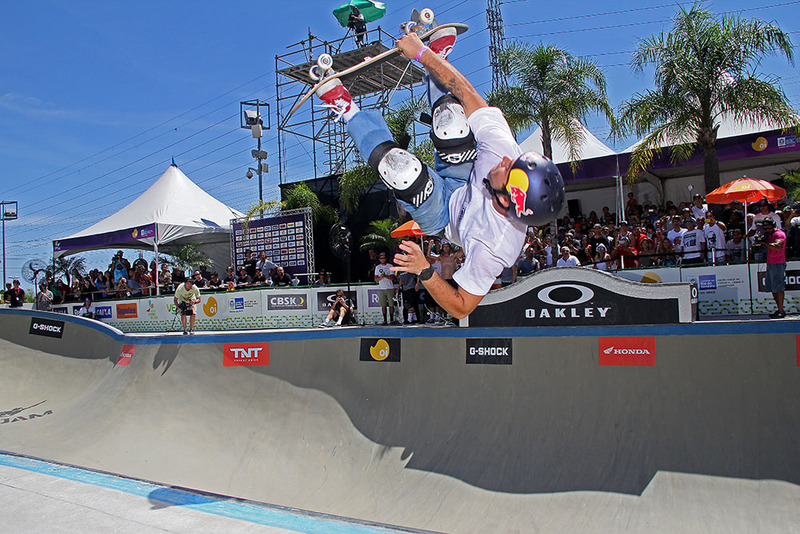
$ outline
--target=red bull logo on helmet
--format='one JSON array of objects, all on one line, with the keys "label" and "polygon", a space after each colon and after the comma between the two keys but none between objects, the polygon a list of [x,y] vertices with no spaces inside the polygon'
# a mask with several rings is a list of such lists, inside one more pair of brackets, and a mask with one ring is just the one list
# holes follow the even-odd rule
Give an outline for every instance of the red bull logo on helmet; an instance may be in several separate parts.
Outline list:
[{"label": "red bull logo on helmet", "polygon": [[529,185],[528,175],[522,169],[511,169],[506,187],[511,199],[515,206],[516,217],[528,216],[533,214],[533,210],[526,208],[527,192]]}]

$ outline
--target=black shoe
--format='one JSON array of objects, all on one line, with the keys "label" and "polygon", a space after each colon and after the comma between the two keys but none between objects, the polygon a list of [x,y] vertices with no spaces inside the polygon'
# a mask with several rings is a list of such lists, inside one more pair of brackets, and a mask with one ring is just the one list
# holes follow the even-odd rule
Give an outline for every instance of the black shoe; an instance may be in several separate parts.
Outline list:
[{"label": "black shoe", "polygon": [[785,312],[776,311],[770,314],[769,313],[769,318],[775,319],[779,318],[783,318],[787,315],[786,314]]}]

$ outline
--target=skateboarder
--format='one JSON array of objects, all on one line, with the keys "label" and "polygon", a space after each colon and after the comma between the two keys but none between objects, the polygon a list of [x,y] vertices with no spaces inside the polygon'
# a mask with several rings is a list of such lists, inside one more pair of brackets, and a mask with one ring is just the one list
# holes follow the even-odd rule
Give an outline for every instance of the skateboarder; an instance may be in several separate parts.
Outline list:
[{"label": "skateboarder", "polygon": [[449,240],[460,245],[465,253],[464,266],[454,274],[455,287],[436,274],[418,244],[404,240],[400,246],[403,253],[394,257],[394,270],[416,273],[427,290],[443,308],[457,318],[463,318],[474,310],[502,270],[515,264],[524,243],[527,226],[541,225],[555,218],[564,203],[563,181],[555,165],[548,159],[534,152],[522,154],[500,110],[489,106],[464,76],[446,60],[455,43],[457,32],[452,28],[443,28],[433,34],[427,47],[416,34],[405,35],[396,44],[405,58],[418,60],[425,68],[432,123],[431,136],[435,149],[435,169],[429,169],[414,155],[395,144],[380,114],[373,111],[361,111],[337,78],[320,85],[316,94],[347,123],[347,129],[361,155],[394,193],[399,202],[415,219],[426,234],[435,235],[444,229]]}]

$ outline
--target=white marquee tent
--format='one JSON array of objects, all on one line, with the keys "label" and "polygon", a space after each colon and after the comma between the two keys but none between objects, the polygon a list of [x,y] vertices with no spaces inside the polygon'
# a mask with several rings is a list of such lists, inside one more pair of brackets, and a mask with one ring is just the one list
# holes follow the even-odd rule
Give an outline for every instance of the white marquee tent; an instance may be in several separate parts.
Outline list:
[{"label": "white marquee tent", "polygon": [[228,265],[230,258],[230,220],[244,216],[240,212],[222,203],[207,193],[193,182],[174,163],[141,195],[116,213],[79,232],[53,242],[54,258],[91,250],[118,248],[143,249],[165,252],[174,252],[187,244],[197,244],[199,249],[217,265]]}]

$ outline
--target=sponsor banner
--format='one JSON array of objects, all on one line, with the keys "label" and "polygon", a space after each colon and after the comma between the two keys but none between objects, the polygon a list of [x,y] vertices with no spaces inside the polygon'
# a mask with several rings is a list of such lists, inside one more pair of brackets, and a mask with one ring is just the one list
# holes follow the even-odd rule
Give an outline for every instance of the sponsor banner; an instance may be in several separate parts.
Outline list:
[{"label": "sponsor banner", "polygon": [[399,338],[361,338],[360,361],[397,362],[401,362],[401,344]]},{"label": "sponsor banner", "polygon": [[238,221],[232,222],[234,258],[237,269],[242,266],[245,259],[244,250],[249,249],[258,254],[263,251],[267,259],[276,264],[283,266],[285,271],[291,275],[308,273],[313,270],[311,263],[311,252],[308,239],[311,229],[306,227],[306,215],[301,213],[286,215],[277,215],[249,221],[247,234],[244,232],[243,223]]},{"label": "sponsor banner", "polygon": [[138,307],[136,302],[129,302],[125,303],[116,304],[116,315],[118,319],[134,319],[138,318]]},{"label": "sponsor banner", "polygon": [[201,301],[198,307],[202,309],[202,314],[209,318],[215,317],[220,310],[219,308],[219,304],[216,297],[212,295],[204,296],[201,295]]},{"label": "sponsor banner", "polygon": [[506,338],[468,339],[466,341],[466,364],[487,364],[508,365],[512,365],[512,339]]},{"label": "sponsor banner", "polygon": [[380,289],[367,289],[368,303],[368,308],[380,308],[379,299],[379,295]]},{"label": "sponsor banner", "polygon": [[76,315],[75,316],[79,315],[79,313],[80,309],[84,306],[80,305],[72,305],[72,315]]},{"label": "sponsor banner", "polygon": [[264,366],[269,365],[269,347],[268,343],[232,343],[223,345],[223,367],[238,366]]},{"label": "sponsor banner", "polygon": [[[785,272],[785,291],[795,291],[800,290],[800,270],[787,270]],[[766,270],[758,272],[758,291],[766,294],[765,284]]]},{"label": "sponsor banner", "polygon": [[[319,291],[317,294],[317,311],[324,312],[328,312],[335,301],[336,297],[336,290],[332,291]],[[354,291],[350,292],[344,291],[345,296],[351,300],[356,308],[358,309],[358,304],[357,293]]]},{"label": "sponsor banner", "polygon": [[137,347],[136,345],[124,345],[118,358],[116,365],[125,366],[129,365]]},{"label": "sponsor banner", "polygon": [[112,318],[112,306],[95,306],[95,312],[97,318]]},{"label": "sponsor banner", "polygon": [[242,316],[240,315],[255,316],[260,312],[261,306],[261,301],[260,294],[251,292],[239,295],[228,297],[228,308],[227,310],[228,316]]},{"label": "sponsor banner", "polygon": [[306,310],[308,306],[308,298],[306,294],[288,293],[267,293],[267,310]]},{"label": "sponsor banner", "polygon": [[10,410],[0,410],[0,425],[33,420],[39,418],[53,414],[52,410],[44,410],[41,408],[37,411],[42,413],[24,413],[47,402],[46,399],[35,404],[28,406],[17,407]]},{"label": "sponsor banner", "polygon": [[47,337],[62,338],[65,323],[63,321],[41,318],[34,318],[31,319],[31,323],[29,333],[30,334],[38,335]]},{"label": "sponsor banner", "polygon": [[799,366],[800,368],[800,335],[797,335],[796,338],[797,358],[797,366]]},{"label": "sponsor banner", "polygon": [[52,312],[57,313],[68,314],[68,308],[64,306],[60,306],[56,307],[53,307],[51,310]]},{"label": "sponsor banner", "polygon": [[591,283],[580,281],[553,282],[535,288],[513,300],[479,307],[470,315],[470,326],[484,326],[525,327],[534,326],[665,324],[679,323],[678,298],[656,299],[623,295]]},{"label": "sponsor banner", "polygon": [[655,346],[655,337],[599,337],[599,364],[602,366],[655,366],[656,351]]}]

